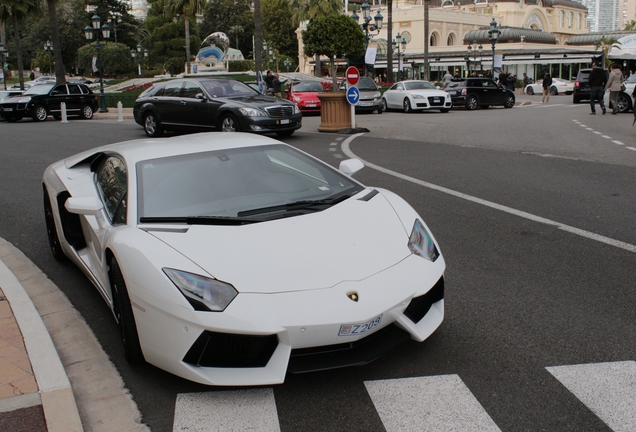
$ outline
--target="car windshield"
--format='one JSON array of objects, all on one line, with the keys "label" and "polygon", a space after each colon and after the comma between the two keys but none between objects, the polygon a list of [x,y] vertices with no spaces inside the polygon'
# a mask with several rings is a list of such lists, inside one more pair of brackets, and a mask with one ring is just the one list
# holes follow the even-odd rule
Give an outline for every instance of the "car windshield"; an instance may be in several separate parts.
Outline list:
[{"label": "car windshield", "polygon": [[29,95],[39,95],[48,94],[50,90],[54,87],[54,84],[41,84],[43,85],[39,85],[31,87],[22,94],[26,96]]},{"label": "car windshield", "polygon": [[[363,187],[334,169],[282,143],[273,145],[221,150],[141,161],[137,163],[138,199],[138,215],[141,222],[149,222],[148,218],[236,218],[247,214],[253,217],[270,219],[295,215],[284,212],[292,206],[295,211],[304,204],[319,204],[323,206],[331,200],[340,200],[361,191]],[[271,208],[284,207],[272,216]],[[319,208],[310,211],[325,210]]]},{"label": "car windshield", "polygon": [[293,85],[293,93],[302,92],[323,92],[323,87],[319,82],[315,81],[301,81]]},{"label": "car windshield", "polygon": [[631,74],[625,81],[625,83],[636,83],[636,74]]},{"label": "car windshield", "polygon": [[247,85],[239,81],[219,79],[217,80],[210,80],[201,82],[207,91],[213,96],[218,97],[254,95],[254,90]]},{"label": "car windshield", "polygon": [[432,89],[436,89],[436,88],[432,83],[425,81],[414,81],[410,82],[406,82],[404,83],[406,90],[413,90]]},{"label": "car windshield", "polygon": [[377,87],[373,80],[369,78],[361,78],[357,85],[358,89],[361,91],[376,91]]}]

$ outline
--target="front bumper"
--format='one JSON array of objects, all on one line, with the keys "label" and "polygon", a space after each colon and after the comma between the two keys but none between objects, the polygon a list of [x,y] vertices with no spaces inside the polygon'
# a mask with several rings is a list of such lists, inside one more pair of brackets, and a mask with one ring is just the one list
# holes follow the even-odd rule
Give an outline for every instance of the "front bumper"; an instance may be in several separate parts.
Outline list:
[{"label": "front bumper", "polygon": [[242,131],[262,134],[278,132],[293,131],[302,128],[302,114],[297,114],[290,117],[284,118],[258,117],[243,117],[239,118],[239,122],[241,122]]},{"label": "front bumper", "polygon": [[31,115],[28,109],[27,104],[18,104],[12,103],[14,104],[4,104],[0,105],[0,113],[6,119],[27,117]]},{"label": "front bumper", "polygon": [[[441,256],[434,264],[415,256],[410,256],[401,263],[364,281],[342,283],[328,289],[267,294],[240,293],[224,313],[189,311],[163,301],[137,286],[129,286],[142,349],[148,362],[183,378],[209,385],[262,385],[283,383],[287,372],[296,373],[365,364],[381,356],[406,340],[424,341],[441,324],[444,314],[444,262]],[[368,323],[380,317],[379,325],[362,335],[340,335],[343,325]],[[354,291],[359,294],[359,302],[351,301],[345,294]]]}]

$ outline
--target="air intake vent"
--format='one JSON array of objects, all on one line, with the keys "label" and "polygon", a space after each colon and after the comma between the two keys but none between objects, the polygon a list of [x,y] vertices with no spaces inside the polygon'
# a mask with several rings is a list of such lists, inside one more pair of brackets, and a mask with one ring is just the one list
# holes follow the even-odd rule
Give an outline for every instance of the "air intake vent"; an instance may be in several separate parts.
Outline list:
[{"label": "air intake vent", "polygon": [[444,298],[444,278],[442,277],[429,292],[421,296],[413,298],[403,314],[408,317],[412,321],[417,324],[428,312],[433,304]]},{"label": "air intake vent", "polygon": [[278,345],[278,339],[276,335],[259,336],[221,333],[204,331],[192,346],[182,361],[187,363],[204,367],[233,368],[244,368],[265,367]]}]

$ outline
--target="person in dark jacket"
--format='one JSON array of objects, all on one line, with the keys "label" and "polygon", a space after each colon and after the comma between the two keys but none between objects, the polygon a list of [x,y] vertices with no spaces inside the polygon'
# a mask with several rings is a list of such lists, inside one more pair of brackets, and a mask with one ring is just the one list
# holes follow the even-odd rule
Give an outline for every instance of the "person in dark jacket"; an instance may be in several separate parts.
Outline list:
[{"label": "person in dark jacket", "polygon": [[590,97],[591,115],[596,115],[595,102],[598,101],[604,115],[607,112],[604,104],[604,92],[607,79],[605,71],[598,63],[594,63],[593,68],[589,76],[590,92]]},{"label": "person in dark jacket", "polygon": [[550,89],[553,82],[551,75],[548,73],[546,73],[542,81],[542,85],[543,89],[542,94],[542,103],[548,103],[550,98]]},{"label": "person in dark jacket", "polygon": [[514,92],[515,88],[515,84],[517,80],[515,76],[511,73],[509,73],[506,79],[505,86],[510,90]]},{"label": "person in dark jacket", "polygon": [[271,71],[272,70],[268,70],[264,79],[266,86],[266,94],[269,90],[269,92],[274,92],[271,90],[273,87],[273,83],[274,77]]},{"label": "person in dark jacket", "polygon": [[281,88],[282,86],[287,80],[280,81],[280,77],[278,73],[276,73],[273,80],[272,81],[272,85],[274,96],[281,98],[282,97]]}]

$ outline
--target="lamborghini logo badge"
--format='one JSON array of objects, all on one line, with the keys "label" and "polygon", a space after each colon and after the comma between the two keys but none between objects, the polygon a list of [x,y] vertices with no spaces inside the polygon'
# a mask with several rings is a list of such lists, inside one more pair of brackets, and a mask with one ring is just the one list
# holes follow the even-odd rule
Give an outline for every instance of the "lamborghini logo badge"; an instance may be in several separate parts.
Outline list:
[{"label": "lamborghini logo badge", "polygon": [[349,292],[346,294],[349,299],[355,302],[358,302],[359,298],[358,293],[354,291],[350,292]]}]

